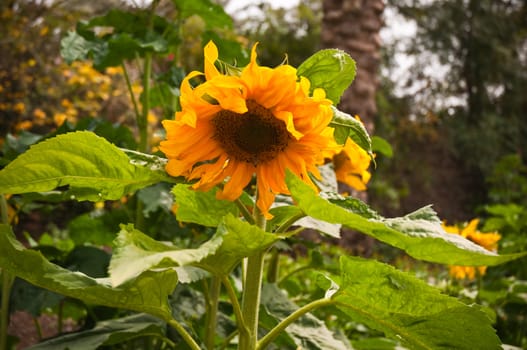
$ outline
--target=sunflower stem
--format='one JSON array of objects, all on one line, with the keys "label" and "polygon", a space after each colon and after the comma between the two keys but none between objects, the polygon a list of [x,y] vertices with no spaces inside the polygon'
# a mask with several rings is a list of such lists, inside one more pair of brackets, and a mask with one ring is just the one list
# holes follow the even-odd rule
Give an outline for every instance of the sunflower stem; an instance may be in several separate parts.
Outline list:
[{"label": "sunflower stem", "polygon": [[319,299],[305,305],[294,312],[284,319],[277,325],[268,333],[257,343],[256,350],[262,350],[271,342],[292,323],[302,316],[314,309],[325,306],[330,305],[335,303],[333,300],[324,298],[325,299]]},{"label": "sunflower stem", "polygon": [[209,298],[208,298],[206,327],[205,344],[206,348],[210,350],[214,349],[216,331],[219,300],[221,288],[221,281],[220,277],[214,276],[212,278],[212,282],[211,286],[209,290]]},{"label": "sunflower stem", "polygon": [[[245,324],[247,328],[247,334],[240,333],[239,350],[255,350],[257,344],[260,298],[262,282],[265,251],[263,250],[247,258],[247,266],[242,301],[242,312]],[[257,226],[263,230],[266,230],[266,218],[256,205],[254,211],[254,221]]]}]

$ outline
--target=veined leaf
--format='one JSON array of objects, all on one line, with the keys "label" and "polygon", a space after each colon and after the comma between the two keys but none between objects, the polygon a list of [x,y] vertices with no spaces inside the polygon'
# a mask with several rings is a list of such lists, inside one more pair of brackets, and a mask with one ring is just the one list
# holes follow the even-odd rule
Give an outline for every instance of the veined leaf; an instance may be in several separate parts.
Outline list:
[{"label": "veined leaf", "polygon": [[412,349],[420,350],[443,349],[467,349],[500,349],[500,340],[496,335],[489,318],[477,308],[466,305],[454,297],[440,294],[437,289],[410,275],[397,270],[391,266],[373,260],[341,257],[341,287],[331,298],[341,310],[354,320],[381,331]]},{"label": "veined leaf", "polygon": [[188,265],[199,262],[216,251],[222,242],[222,237],[217,235],[196,249],[180,249],[155,240],[134,228],[133,225],[122,225],[121,230],[115,241],[115,249],[109,266],[110,280],[114,286],[118,286],[140,275],[146,271],[156,268],[157,270],[168,269],[173,270],[175,267]]},{"label": "veined leaf", "polygon": [[349,137],[363,149],[369,153],[372,151],[372,142],[368,133],[361,121],[348,114],[341,111],[334,107],[332,107],[334,113],[334,117],[329,125],[334,128],[334,137],[338,144],[345,144],[348,137]]},{"label": "veined leaf", "polygon": [[160,320],[148,315],[142,314],[136,314],[127,317],[99,322],[94,328],[85,331],[72,333],[45,341],[31,347],[30,350],[52,350],[61,349],[92,350],[104,346],[110,346],[133,340],[142,337],[154,337],[159,338],[171,343],[165,336],[166,325]]},{"label": "veined leaf", "polygon": [[332,223],[339,223],[369,235],[379,240],[403,250],[416,259],[445,264],[469,266],[496,265],[510,261],[526,255],[527,253],[500,255],[486,250],[480,246],[458,235],[446,233],[442,228],[440,220],[430,207],[425,207],[415,212],[399,218],[387,219],[382,217],[369,208],[365,204],[357,205],[356,200],[349,201],[335,194],[331,200],[325,199],[317,195],[313,190],[294,175],[288,171],[286,181],[293,198],[299,207],[305,214],[317,219]]},{"label": "veined leaf", "polygon": [[179,184],[173,187],[172,193],[175,195],[176,207],[176,216],[179,221],[196,223],[204,226],[213,227],[217,227],[220,223],[225,215],[230,214],[238,216],[239,211],[236,205],[231,201],[216,199],[216,193],[219,189],[215,188],[207,192],[192,190],[189,185]]},{"label": "veined leaf", "polygon": [[89,200],[94,201],[118,199],[141,188],[163,181],[176,182],[174,178],[169,177],[162,168],[160,158],[144,155],[141,159],[135,151],[135,157],[129,158],[124,152],[104,139],[90,132],[83,131],[60,135],[34,145],[0,171],[0,193],[14,194],[50,191],[61,186],[69,186],[68,194],[78,200]]},{"label": "veined leaf", "polygon": [[311,84],[311,91],[316,88],[322,88],[326,93],[326,97],[332,101],[337,106],[343,93],[354,80],[356,72],[356,65],[354,60],[344,51],[337,49],[326,49],[319,51],[305,60],[297,69],[297,75],[307,77]]},{"label": "veined leaf", "polygon": [[269,247],[275,242],[283,238],[283,236],[266,232],[255,226],[236,218],[231,215],[227,215],[217,229],[217,235],[221,235],[223,239],[222,243],[218,250],[213,254],[207,257],[202,261],[196,265],[220,275],[226,275],[244,258],[252,255]]},{"label": "veined leaf", "polygon": [[0,225],[0,267],[32,284],[72,298],[79,299],[88,303],[145,312],[165,320],[171,320],[171,310],[168,304],[168,297],[174,289],[177,283],[177,276],[174,270],[167,270],[156,272],[147,271],[139,276],[134,280],[117,288],[112,288],[108,278],[92,278],[82,273],[70,271],[49,262],[40,252],[24,248],[16,239],[10,227],[6,225]]}]

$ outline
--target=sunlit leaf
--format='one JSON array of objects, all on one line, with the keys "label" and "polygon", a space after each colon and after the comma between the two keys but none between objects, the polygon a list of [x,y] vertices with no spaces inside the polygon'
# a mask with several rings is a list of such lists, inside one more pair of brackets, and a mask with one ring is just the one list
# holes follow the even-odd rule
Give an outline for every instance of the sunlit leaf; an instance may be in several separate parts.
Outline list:
[{"label": "sunlit leaf", "polygon": [[217,227],[220,223],[225,215],[230,214],[238,216],[239,211],[237,206],[232,201],[216,199],[217,187],[207,192],[193,190],[189,185],[179,184],[173,187],[172,193],[175,195],[176,209],[176,216],[179,221],[196,223],[204,226]]},{"label": "sunlit leaf", "polygon": [[104,346],[108,346],[115,345],[143,337],[155,337],[171,343],[171,341],[165,337],[166,326],[164,322],[151,316],[143,314],[138,314],[120,318],[99,322],[94,328],[57,337],[40,343],[31,347],[32,350],[52,350],[61,349],[92,350]]},{"label": "sunlit leaf", "polygon": [[104,200],[115,200],[144,187],[163,181],[175,182],[175,178],[170,178],[164,171],[161,159],[153,156],[144,155],[130,151],[131,158],[122,150],[114,146],[104,139],[90,132],[74,132],[52,138],[32,146],[28,151],[21,155],[0,171],[0,193],[18,194],[22,193],[50,191],[60,186],[69,186],[68,193],[72,199],[97,201]]},{"label": "sunlit leaf", "polygon": [[216,252],[202,261],[197,265],[220,275],[226,275],[245,257],[253,255],[268,248],[275,242],[283,238],[282,236],[265,232],[256,226],[251,225],[246,222],[239,220],[231,215],[227,215],[217,229],[217,235],[221,235],[223,239],[222,244]]},{"label": "sunlit leaf", "polygon": [[349,201],[338,195],[333,195],[327,199],[318,196],[311,187],[305,184],[289,171],[286,180],[293,198],[299,207],[305,214],[317,219],[332,223],[340,223],[352,229],[357,230],[405,251],[414,258],[432,262],[454,265],[497,265],[523,256],[527,253],[501,255],[491,252],[460,236],[446,233],[441,226],[441,222],[431,207],[426,207],[400,218],[386,219],[377,214],[363,203],[359,205],[356,200]]},{"label": "sunlit leaf", "polygon": [[147,271],[134,280],[117,288],[112,288],[108,278],[92,278],[80,272],[73,272],[51,263],[38,252],[24,248],[16,239],[9,226],[0,224],[0,268],[35,285],[72,298],[79,299],[87,303],[132,310],[148,313],[166,320],[171,319],[171,310],[168,304],[168,297],[174,289],[177,283],[177,274],[172,270],[166,270],[155,272]]},{"label": "sunlit leaf", "polygon": [[178,266],[184,266],[199,262],[216,251],[222,242],[222,237],[217,235],[196,249],[181,249],[155,240],[134,228],[133,225],[122,225],[121,229],[114,243],[115,247],[109,268],[110,278],[114,286],[118,286],[130,280],[135,278],[144,272],[155,268],[160,269],[172,269]]},{"label": "sunlit leaf", "polygon": [[331,100],[337,106],[343,93],[354,80],[356,72],[356,66],[355,62],[348,54],[341,50],[337,49],[325,49],[318,52],[306,59],[297,69],[297,75],[307,77],[311,84],[311,89],[322,88],[326,93],[327,98]]},{"label": "sunlit leaf", "polygon": [[489,318],[475,307],[468,306],[456,298],[440,294],[437,289],[410,275],[397,270],[391,266],[368,259],[341,257],[341,284],[339,289],[332,297],[338,307],[355,321],[363,323],[372,328],[383,332],[409,348],[418,350],[439,349],[500,349],[500,340],[496,335]]}]

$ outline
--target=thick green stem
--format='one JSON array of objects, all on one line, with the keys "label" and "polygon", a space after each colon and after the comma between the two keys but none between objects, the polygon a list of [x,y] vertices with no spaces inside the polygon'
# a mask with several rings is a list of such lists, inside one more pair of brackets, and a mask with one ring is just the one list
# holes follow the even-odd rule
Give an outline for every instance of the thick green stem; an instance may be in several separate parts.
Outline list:
[{"label": "thick green stem", "polygon": [[277,325],[258,342],[256,349],[259,350],[263,350],[268,345],[282,332],[292,323],[302,316],[311,311],[317,308],[333,304],[335,302],[330,299],[320,299],[305,305],[294,312],[284,319]]},{"label": "thick green stem", "polygon": [[[1,300],[0,323],[0,349],[7,349],[7,330],[9,322],[9,302],[12,284],[13,284],[14,278],[7,270],[3,269],[2,272],[2,289]],[[0,193],[0,212],[1,220],[2,224],[7,224],[9,223],[7,202],[4,195]]]},{"label": "thick green stem", "polygon": [[217,321],[217,317],[219,300],[221,288],[221,279],[215,275],[212,279],[212,283],[209,292],[208,304],[207,309],[207,316],[205,336],[205,342],[206,348],[210,350],[214,349],[215,344],[215,340]]},{"label": "thick green stem", "polygon": [[176,330],[187,344],[192,350],[201,350],[201,349],[194,339],[192,337],[184,328],[180,323],[173,319],[168,321],[168,324]]},{"label": "thick green stem", "polygon": [[280,252],[275,248],[272,252],[267,273],[267,282],[270,283],[276,283],[278,279],[279,275],[279,270]]},{"label": "thick green stem", "polygon": [[[261,251],[247,258],[247,265],[244,288],[242,299],[242,312],[247,330],[247,334],[240,334],[240,338],[238,350],[252,350],[256,349],[258,330],[259,311],[260,301],[260,297],[262,282],[265,251]],[[266,226],[266,222],[265,218],[259,209],[255,205],[254,214],[254,220],[256,225],[265,231]]]}]

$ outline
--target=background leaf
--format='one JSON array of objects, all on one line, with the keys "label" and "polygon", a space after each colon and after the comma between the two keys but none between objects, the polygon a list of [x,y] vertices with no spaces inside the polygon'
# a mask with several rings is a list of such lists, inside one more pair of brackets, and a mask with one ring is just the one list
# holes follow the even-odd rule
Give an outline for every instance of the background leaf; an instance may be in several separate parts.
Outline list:
[{"label": "background leaf", "polygon": [[115,248],[109,267],[110,278],[114,286],[120,285],[138,276],[144,272],[156,268],[167,268],[172,269],[178,266],[183,266],[198,262],[215,252],[222,242],[221,236],[215,236],[198,248],[194,249],[181,249],[155,240],[134,228],[133,225],[122,225],[121,230],[115,241]]},{"label": "background leaf", "polygon": [[305,214],[317,219],[333,223],[340,223],[352,229],[357,230],[405,251],[414,258],[432,262],[454,265],[495,265],[516,259],[527,254],[525,253],[500,255],[487,250],[460,236],[446,233],[441,227],[441,223],[435,212],[429,206],[400,218],[386,219],[377,214],[372,210],[367,210],[365,204],[358,205],[356,200],[349,201],[335,194],[329,199],[325,199],[319,196],[308,186],[291,173],[287,172],[286,181],[293,198]]},{"label": "background leaf", "polygon": [[89,200],[94,201],[119,199],[123,196],[142,188],[163,181],[176,182],[165,173],[160,164],[153,162],[156,157],[144,155],[141,159],[136,151],[132,153],[137,157],[130,159],[124,152],[107,141],[91,132],[85,132],[81,131],[57,136],[34,145],[26,152],[21,155],[0,171],[0,193],[13,194],[49,191],[62,186],[69,186],[68,194],[78,200]]},{"label": "background leaf", "polygon": [[144,337],[153,337],[169,340],[165,338],[165,333],[166,325],[160,320],[148,315],[142,314],[136,314],[131,316],[99,322],[94,328],[85,331],[68,334],[45,341],[29,348],[33,350],[52,350],[61,349],[92,350],[104,346],[109,346],[131,341],[137,338]]},{"label": "background leaf", "polygon": [[223,7],[209,0],[172,0],[178,10],[180,19],[184,19],[194,15],[200,16],[204,21],[208,29],[231,29],[233,26],[232,18],[225,12]]},{"label": "background leaf", "polygon": [[326,93],[326,97],[332,101],[337,106],[343,93],[354,80],[356,72],[356,65],[354,60],[344,51],[337,49],[326,49],[319,51],[305,60],[297,69],[297,75],[307,77],[311,83],[311,91],[316,88],[322,88]]},{"label": "background leaf", "polygon": [[417,279],[409,274],[398,271],[391,266],[368,259],[341,257],[341,287],[332,297],[340,309],[355,321],[364,323],[370,327],[382,331],[411,349],[467,349],[500,349],[500,341],[491,325],[491,320],[482,312],[476,308],[464,304],[456,298],[440,294],[438,290]]},{"label": "background leaf", "polygon": [[172,270],[167,270],[156,272],[147,271],[131,282],[116,288],[110,287],[110,280],[106,278],[92,278],[80,272],[73,272],[53,264],[46,259],[37,251],[26,249],[16,240],[9,226],[0,224],[0,267],[32,284],[69,297],[81,300],[88,303],[145,312],[165,320],[171,319],[171,310],[168,304],[168,297],[174,289],[177,283],[177,274]]}]

